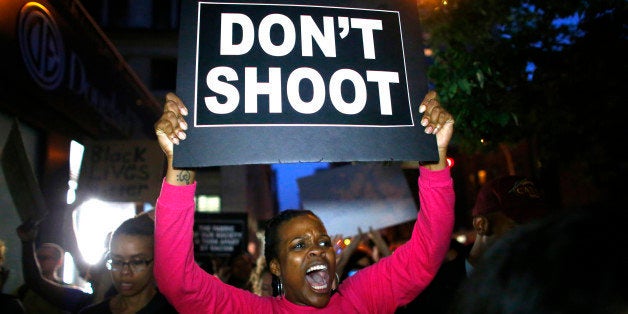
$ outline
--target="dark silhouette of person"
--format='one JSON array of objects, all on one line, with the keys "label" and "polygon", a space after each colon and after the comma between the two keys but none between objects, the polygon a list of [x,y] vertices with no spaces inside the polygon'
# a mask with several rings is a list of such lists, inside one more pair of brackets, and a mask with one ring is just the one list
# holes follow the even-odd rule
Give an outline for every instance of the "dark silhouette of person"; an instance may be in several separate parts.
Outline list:
[{"label": "dark silhouette of person", "polygon": [[628,255],[624,253],[625,224],[628,218],[624,209],[606,210],[601,207],[587,210],[567,211],[521,227],[505,236],[496,243],[487,251],[478,267],[464,284],[455,307],[455,313],[484,314],[513,314],[517,313],[556,314],[590,313],[603,314],[628,313],[628,267]]}]

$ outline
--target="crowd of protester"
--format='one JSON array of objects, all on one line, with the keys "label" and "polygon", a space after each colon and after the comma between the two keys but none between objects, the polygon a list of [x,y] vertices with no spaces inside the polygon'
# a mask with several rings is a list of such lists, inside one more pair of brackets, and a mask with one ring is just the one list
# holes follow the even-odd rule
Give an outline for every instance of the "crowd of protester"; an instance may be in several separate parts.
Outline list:
[{"label": "crowd of protester", "polygon": [[[309,210],[285,210],[266,224],[263,251],[258,257],[246,251],[236,251],[227,259],[216,259],[209,265],[196,263],[192,239],[195,187],[194,170],[173,167],[173,146],[185,139],[187,108],[175,94],[167,94],[163,115],[155,125],[155,133],[169,163],[155,211],[140,214],[121,223],[111,234],[107,253],[91,272],[90,283],[98,290],[90,293],[64,283],[58,276],[65,251],[59,245],[37,241],[38,223],[27,221],[15,229],[21,241],[23,285],[11,293],[1,293],[0,304],[7,313],[195,313],[203,312],[264,313],[316,311],[334,313],[532,313],[623,313],[628,311],[625,264],[627,260],[621,252],[622,225],[627,215],[601,208],[570,212],[553,212],[544,200],[543,193],[531,178],[513,175],[499,177],[483,185],[470,212],[474,231],[473,242],[466,247],[452,238],[455,196],[450,171],[445,162],[454,124],[452,116],[440,104],[434,91],[428,93],[419,108],[426,133],[435,135],[439,154],[438,162],[420,164],[418,181],[420,206],[408,240],[398,244],[372,228],[365,234],[360,227],[355,235],[346,240],[342,235],[330,236],[319,218]],[[10,274],[3,265],[7,247],[0,241],[0,289]]]}]

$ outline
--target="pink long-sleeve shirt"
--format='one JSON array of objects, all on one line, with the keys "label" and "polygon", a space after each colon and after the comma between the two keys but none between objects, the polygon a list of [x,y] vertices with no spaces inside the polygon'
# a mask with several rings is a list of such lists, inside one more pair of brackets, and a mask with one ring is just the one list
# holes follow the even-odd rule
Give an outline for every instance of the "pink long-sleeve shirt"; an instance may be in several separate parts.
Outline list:
[{"label": "pink long-sleeve shirt", "polygon": [[341,283],[326,307],[319,309],[295,304],[282,297],[261,297],[249,292],[223,283],[216,277],[205,272],[195,263],[193,246],[194,198],[196,183],[185,186],[173,186],[164,181],[156,206],[155,260],[154,273],[159,289],[180,313],[360,313],[393,313],[397,307],[405,305],[415,298],[432,280],[441,264],[448,249],[454,221],[454,207],[455,197],[449,168],[434,172],[420,166],[419,187],[420,208],[411,239],[396,249],[393,254],[361,270]]}]

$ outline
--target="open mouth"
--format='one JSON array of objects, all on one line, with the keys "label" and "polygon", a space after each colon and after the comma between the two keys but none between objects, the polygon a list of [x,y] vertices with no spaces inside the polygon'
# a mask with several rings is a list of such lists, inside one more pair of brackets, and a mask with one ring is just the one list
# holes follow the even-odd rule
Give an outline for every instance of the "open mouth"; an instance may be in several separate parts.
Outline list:
[{"label": "open mouth", "polygon": [[121,282],[119,286],[120,292],[124,292],[132,290],[134,284],[126,282]]},{"label": "open mouth", "polygon": [[306,274],[306,280],[313,290],[318,293],[328,293],[330,285],[330,277],[326,265],[316,265],[307,269]]}]

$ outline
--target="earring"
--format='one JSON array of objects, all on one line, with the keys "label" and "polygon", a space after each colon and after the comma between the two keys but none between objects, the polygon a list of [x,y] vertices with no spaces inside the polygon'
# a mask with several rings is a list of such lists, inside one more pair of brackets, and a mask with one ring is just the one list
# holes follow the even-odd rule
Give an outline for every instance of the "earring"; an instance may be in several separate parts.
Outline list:
[{"label": "earring", "polygon": [[340,279],[338,274],[336,272],[335,275],[336,280],[335,284],[332,284],[332,290],[336,290],[338,287],[340,283]]},{"label": "earring", "polygon": [[284,296],[283,286],[282,282],[280,278],[277,278],[277,282],[278,281],[276,286],[278,295],[280,296]]}]

